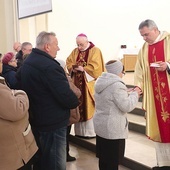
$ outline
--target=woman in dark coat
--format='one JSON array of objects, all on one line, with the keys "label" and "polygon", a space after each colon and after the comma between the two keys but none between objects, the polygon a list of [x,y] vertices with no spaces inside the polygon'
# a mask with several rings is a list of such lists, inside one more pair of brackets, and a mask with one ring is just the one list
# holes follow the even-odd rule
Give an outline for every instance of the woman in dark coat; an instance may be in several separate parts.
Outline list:
[{"label": "woman in dark coat", "polygon": [[15,53],[9,52],[5,54],[2,59],[3,66],[2,75],[4,77],[7,84],[11,89],[18,89],[17,81],[16,77],[17,67],[17,61],[14,54]]}]

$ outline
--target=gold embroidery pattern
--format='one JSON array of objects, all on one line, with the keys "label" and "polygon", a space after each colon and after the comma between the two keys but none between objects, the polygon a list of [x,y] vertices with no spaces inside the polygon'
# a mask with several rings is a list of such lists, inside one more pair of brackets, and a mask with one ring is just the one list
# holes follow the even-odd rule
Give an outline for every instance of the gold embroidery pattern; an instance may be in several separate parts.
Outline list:
[{"label": "gold embroidery pattern", "polygon": [[[155,69],[154,68],[155,71],[153,75],[153,78],[155,79],[153,79],[155,83],[155,88],[154,90],[156,95],[155,96],[156,100],[160,102],[162,112],[161,110],[161,116],[163,121],[166,122],[167,122],[167,121],[170,117],[170,112],[169,114],[165,107],[168,105],[166,104],[167,100],[166,93],[164,89],[166,88],[166,84],[163,80],[163,77],[162,79],[160,75],[159,77],[158,71]],[[153,56],[153,62],[156,62],[155,47],[152,52]]]},{"label": "gold embroidery pattern", "polygon": [[84,51],[85,52],[80,52],[80,56],[78,62],[77,60],[77,65],[83,66],[83,67],[87,66],[87,64],[85,60],[84,60],[86,52]]},{"label": "gold embroidery pattern", "polygon": [[[81,122],[86,120],[86,116],[85,111],[86,113],[84,101],[85,99],[85,90],[83,89],[85,89],[84,85],[85,87],[84,76],[84,72],[78,71],[79,72],[75,73],[75,82],[76,86],[80,89],[82,94],[80,98],[79,99],[79,103],[80,103],[79,105],[80,119],[79,121]],[[78,61],[75,63],[79,66],[85,67],[87,64],[85,60],[86,52],[87,51],[84,51],[80,52]]]}]

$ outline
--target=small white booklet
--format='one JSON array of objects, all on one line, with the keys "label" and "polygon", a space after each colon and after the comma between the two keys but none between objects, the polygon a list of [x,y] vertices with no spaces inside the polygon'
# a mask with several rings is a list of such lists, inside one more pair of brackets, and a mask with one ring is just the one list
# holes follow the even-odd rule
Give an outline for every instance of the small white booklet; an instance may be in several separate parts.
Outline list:
[{"label": "small white booklet", "polygon": [[150,67],[160,67],[159,63],[150,63]]},{"label": "small white booklet", "polygon": [[93,81],[95,79],[91,76],[85,71],[85,77],[86,75],[87,82]]}]

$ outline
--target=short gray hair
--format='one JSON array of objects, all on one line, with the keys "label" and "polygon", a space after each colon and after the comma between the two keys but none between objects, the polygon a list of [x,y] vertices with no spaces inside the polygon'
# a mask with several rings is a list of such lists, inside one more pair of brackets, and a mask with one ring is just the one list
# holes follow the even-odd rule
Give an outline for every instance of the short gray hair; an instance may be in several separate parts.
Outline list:
[{"label": "short gray hair", "polygon": [[28,45],[32,46],[33,45],[29,42],[23,42],[21,45],[21,50],[26,49],[24,48]]},{"label": "short gray hair", "polygon": [[148,19],[146,20],[141,22],[138,29],[140,30],[141,29],[144,27],[148,27],[150,29],[154,28],[158,28],[156,24],[153,20]]},{"label": "short gray hair", "polygon": [[43,31],[41,32],[40,32],[36,39],[36,48],[38,48],[42,49],[44,45],[51,42],[50,36],[51,38],[51,36],[55,36],[57,35],[53,32],[49,32]]}]

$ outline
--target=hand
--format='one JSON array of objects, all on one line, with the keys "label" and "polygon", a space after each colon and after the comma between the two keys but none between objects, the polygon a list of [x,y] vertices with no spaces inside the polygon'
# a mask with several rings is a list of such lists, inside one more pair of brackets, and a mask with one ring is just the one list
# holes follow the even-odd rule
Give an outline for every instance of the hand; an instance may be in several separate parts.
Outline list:
[{"label": "hand", "polygon": [[85,69],[81,66],[78,66],[78,67],[73,70],[75,70],[83,72],[84,70]]},{"label": "hand", "polygon": [[129,88],[128,87],[127,92],[131,92],[135,89],[133,88]]},{"label": "hand", "polygon": [[165,62],[160,61],[159,63],[160,67],[155,68],[156,70],[161,71],[165,71],[167,68],[167,63]]},{"label": "hand", "polygon": [[139,98],[142,94],[142,90],[138,87],[135,87],[133,90],[133,91],[137,91]]},{"label": "hand", "polygon": [[72,71],[76,73],[77,72],[76,68],[78,68],[78,65],[72,65]]}]

